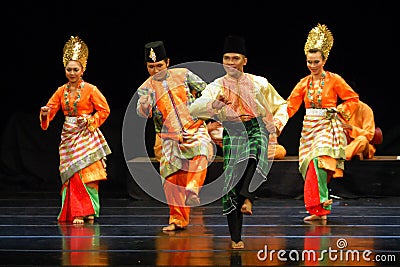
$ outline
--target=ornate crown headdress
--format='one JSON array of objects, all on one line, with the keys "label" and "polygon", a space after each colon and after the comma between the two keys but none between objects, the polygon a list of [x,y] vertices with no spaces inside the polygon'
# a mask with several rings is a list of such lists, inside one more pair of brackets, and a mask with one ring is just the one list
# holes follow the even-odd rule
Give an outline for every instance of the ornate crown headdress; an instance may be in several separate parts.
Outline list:
[{"label": "ornate crown headdress", "polygon": [[319,49],[324,53],[325,59],[327,59],[329,55],[329,53],[333,45],[333,36],[329,29],[328,29],[326,25],[322,24],[322,25],[318,23],[318,25],[311,30],[308,35],[306,43],[304,47],[304,51],[306,55],[307,54],[309,50],[315,48]]},{"label": "ornate crown headdress", "polygon": [[70,60],[74,60],[80,62],[84,71],[86,68],[87,61],[88,55],[88,48],[86,44],[77,36],[71,36],[69,40],[65,43],[63,50],[63,60],[64,68]]}]

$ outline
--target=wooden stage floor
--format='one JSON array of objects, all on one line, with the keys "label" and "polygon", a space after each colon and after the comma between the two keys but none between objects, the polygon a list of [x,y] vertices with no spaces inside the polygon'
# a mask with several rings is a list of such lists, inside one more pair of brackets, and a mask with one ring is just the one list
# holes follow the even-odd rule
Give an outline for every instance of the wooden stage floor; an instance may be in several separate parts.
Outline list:
[{"label": "wooden stage floor", "polygon": [[56,219],[60,206],[60,199],[57,192],[10,192],[2,191],[0,198],[0,266],[187,266],[400,266],[400,197],[389,197],[338,199],[334,200],[332,212],[325,225],[304,223],[302,219],[306,216],[302,199],[290,198],[260,198],[256,200],[252,216],[244,216],[243,239],[247,247],[241,251],[231,249],[226,217],[221,214],[221,204],[219,200],[204,206],[192,208],[191,224],[184,230],[171,233],[164,233],[160,230],[168,222],[168,206],[155,200],[134,200],[125,192],[102,192],[101,197],[101,217],[91,224],[79,225],[57,223]]}]

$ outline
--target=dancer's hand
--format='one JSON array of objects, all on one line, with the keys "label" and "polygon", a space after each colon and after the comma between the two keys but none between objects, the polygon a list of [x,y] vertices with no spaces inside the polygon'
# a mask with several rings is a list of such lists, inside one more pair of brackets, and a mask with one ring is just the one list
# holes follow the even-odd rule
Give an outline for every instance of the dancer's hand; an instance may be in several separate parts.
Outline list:
[{"label": "dancer's hand", "polygon": [[148,110],[150,106],[151,102],[151,100],[150,95],[142,95],[139,100],[139,104],[140,103],[143,110]]},{"label": "dancer's hand", "polygon": [[50,111],[50,107],[46,106],[42,106],[41,109],[41,115],[43,116],[47,116]]},{"label": "dancer's hand", "polygon": [[217,98],[217,99],[212,102],[212,108],[215,109],[219,110],[223,108],[226,104],[227,105],[231,104],[231,100],[230,102],[223,94],[219,94]]}]

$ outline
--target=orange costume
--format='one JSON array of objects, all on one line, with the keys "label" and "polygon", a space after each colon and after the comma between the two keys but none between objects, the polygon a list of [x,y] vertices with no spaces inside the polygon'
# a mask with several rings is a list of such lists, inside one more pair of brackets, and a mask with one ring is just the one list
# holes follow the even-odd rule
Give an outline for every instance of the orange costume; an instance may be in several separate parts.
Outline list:
[{"label": "orange costume", "polygon": [[[287,100],[287,111],[290,118],[296,113],[303,101],[306,109],[301,133],[299,151],[299,170],[304,180],[304,199],[305,207],[309,214],[304,220],[325,220],[331,211],[332,201],[329,196],[328,183],[332,177],[342,177],[344,169],[346,138],[340,116],[348,120],[358,105],[359,96],[346,82],[341,76],[323,69],[333,44],[333,35],[325,25],[319,24],[310,30],[304,49],[307,66],[311,74],[301,79],[295,86]],[[343,101],[341,108],[337,109],[338,97]]]},{"label": "orange costume", "polygon": [[72,100],[69,95],[68,83],[59,87],[46,104],[51,110],[46,117],[40,115],[41,129],[46,130],[60,108],[61,108],[65,117],[65,121],[63,126],[59,148],[60,160],[60,165],[59,167],[62,185],[61,193],[62,197],[62,208],[58,218],[59,221],[71,221],[76,217],[81,217],[93,215],[98,218],[100,206],[98,192],[98,182],[101,180],[106,180],[105,157],[112,152],[99,128],[109,116],[110,109],[105,98],[95,85],[84,82],[82,79],[77,94]]},{"label": "orange costume", "polygon": [[[345,149],[346,156],[346,160],[351,160],[355,155],[362,154],[362,158],[372,159],[376,151],[376,149],[374,145],[370,143],[374,137],[375,131],[375,124],[373,110],[365,103],[359,100],[359,105],[346,123],[351,125],[353,129],[346,129],[347,139],[348,144]],[[338,109],[342,109],[342,105],[338,105]]]},{"label": "orange costume", "polygon": [[169,224],[173,224],[179,228],[183,228],[189,224],[190,207],[187,203],[187,199],[192,195],[198,195],[206,177],[208,163],[213,153],[213,146],[204,121],[193,118],[190,114],[188,108],[190,104],[195,100],[190,88],[194,87],[199,91],[204,89],[206,83],[188,69],[182,68],[174,68],[172,69],[166,69],[166,75],[161,79],[151,76],[138,88],[138,93],[141,97],[147,95],[151,98],[151,106],[148,111],[143,110],[139,100],[137,106],[137,115],[147,118],[152,118],[161,125],[159,134],[160,140],[159,149],[155,150],[160,162],[160,173],[162,180],[165,194],[170,210]]},{"label": "orange costume", "polygon": [[[343,101],[340,112],[344,118],[348,118],[353,113],[357,106],[358,100],[358,94],[346,83],[342,77],[337,74],[325,71],[324,85],[320,93],[316,89],[312,94],[308,88],[311,81],[310,75],[301,79],[293,90],[287,101],[288,113],[290,118],[296,113],[303,101],[306,109],[306,114],[303,121],[303,127],[300,140],[299,155],[299,169],[305,181],[304,194],[306,208],[310,214],[321,216],[326,215],[330,213],[331,205],[322,207],[321,203],[327,201],[329,197],[327,185],[331,177],[341,177],[344,169],[346,138],[339,117],[336,112],[337,100],[339,96]],[[321,96],[318,108],[312,108],[312,104],[316,101]]]}]

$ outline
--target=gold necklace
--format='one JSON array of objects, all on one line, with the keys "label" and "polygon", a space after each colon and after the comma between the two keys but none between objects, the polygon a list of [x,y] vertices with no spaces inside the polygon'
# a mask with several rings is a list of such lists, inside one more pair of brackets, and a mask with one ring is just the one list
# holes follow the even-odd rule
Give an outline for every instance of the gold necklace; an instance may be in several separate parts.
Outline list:
[{"label": "gold necklace", "polygon": [[322,72],[321,76],[321,80],[319,88],[318,88],[316,93],[317,99],[317,103],[314,102],[314,100],[313,93],[314,93],[312,80],[312,76],[311,76],[309,84],[307,96],[310,101],[311,107],[314,108],[321,108],[322,106],[321,104],[322,100],[322,96],[321,94],[325,84],[325,79],[326,73],[324,72]]},{"label": "gold necklace", "polygon": [[76,93],[77,93],[75,100],[73,104],[73,108],[72,112],[71,109],[69,101],[70,83],[66,84],[66,90],[64,90],[64,94],[65,108],[67,112],[68,116],[76,116],[78,115],[77,106],[80,100],[81,96],[81,90],[84,86],[84,82],[82,78],[80,81],[80,83],[77,87],[77,89]]}]

